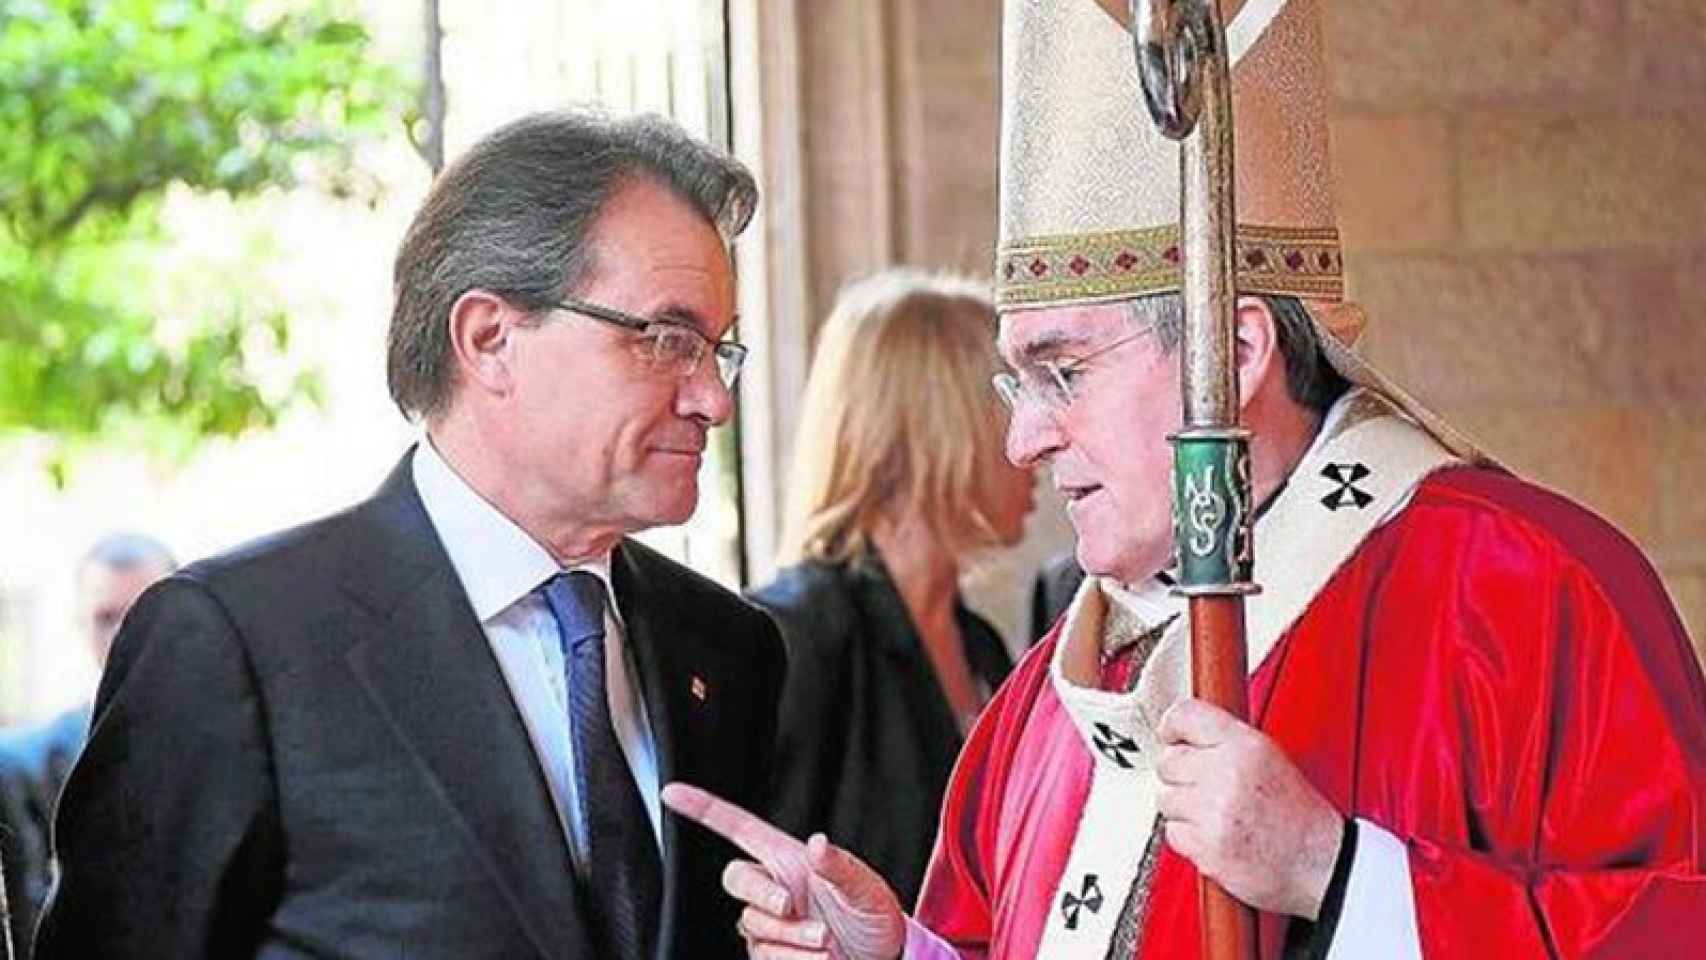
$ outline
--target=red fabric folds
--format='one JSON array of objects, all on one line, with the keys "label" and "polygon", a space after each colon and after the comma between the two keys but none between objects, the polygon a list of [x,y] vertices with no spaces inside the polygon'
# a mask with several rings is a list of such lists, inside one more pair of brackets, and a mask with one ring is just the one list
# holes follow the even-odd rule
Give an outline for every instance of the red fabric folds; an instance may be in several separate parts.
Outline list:
[{"label": "red fabric folds", "polygon": [[[1343,811],[1377,823],[1407,844],[1423,953],[1429,957],[1624,957],[1684,955],[1706,939],[1706,685],[1678,617],[1645,558],[1614,529],[1569,502],[1496,471],[1465,467],[1443,471],[1421,485],[1408,508],[1375,532],[1333,578],[1251,678],[1256,721]],[[1047,682],[1052,636],[1023,663],[989,708],[961,757],[944,809],[943,827],[918,909],[918,918],[970,957],[1033,957],[1077,829],[1091,764]],[[1165,850],[1157,870],[1140,952],[1143,958],[1197,957],[1196,875],[1189,863]],[[1263,956],[1278,957],[1287,920],[1263,917]],[[1133,824],[1129,835],[1104,839],[1142,849],[1150,824]]]}]

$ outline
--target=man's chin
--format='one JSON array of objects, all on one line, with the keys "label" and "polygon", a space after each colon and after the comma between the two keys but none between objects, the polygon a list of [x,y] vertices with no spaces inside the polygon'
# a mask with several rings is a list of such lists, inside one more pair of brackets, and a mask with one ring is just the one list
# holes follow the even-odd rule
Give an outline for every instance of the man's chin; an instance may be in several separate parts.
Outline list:
[{"label": "man's chin", "polygon": [[650,520],[649,527],[664,527],[677,526],[685,523],[690,520],[695,510],[696,502],[691,502],[684,506],[674,505],[663,507],[654,512]]},{"label": "man's chin", "polygon": [[698,499],[698,493],[695,484],[685,497],[675,498],[660,504],[658,511],[658,520],[655,525],[662,526],[672,526],[686,523],[696,511]]},{"label": "man's chin", "polygon": [[630,520],[630,533],[661,527],[675,526],[687,522],[695,512],[699,498],[696,479],[690,478],[682,481],[635,490],[631,489],[624,499],[629,508],[626,512]]},{"label": "man's chin", "polygon": [[1145,563],[1121,553],[1116,546],[1097,543],[1094,537],[1088,538],[1081,535],[1076,540],[1075,556],[1079,565],[1088,575],[1109,578],[1121,584],[1135,584],[1143,582],[1156,574],[1165,563]]}]

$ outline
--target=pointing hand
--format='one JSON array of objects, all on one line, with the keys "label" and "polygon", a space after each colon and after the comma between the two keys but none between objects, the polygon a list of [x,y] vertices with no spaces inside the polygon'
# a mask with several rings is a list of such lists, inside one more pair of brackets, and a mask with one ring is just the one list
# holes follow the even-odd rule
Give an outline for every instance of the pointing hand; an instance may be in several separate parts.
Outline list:
[{"label": "pointing hand", "polygon": [[878,874],[859,859],[816,833],[804,844],[747,811],[704,790],[681,782],[665,786],[661,799],[666,807],[724,837],[756,861],[734,860],[723,873],[724,890],[746,905],[738,924],[752,958],[828,958],[832,960],[896,960],[905,946],[905,919],[897,898]]}]

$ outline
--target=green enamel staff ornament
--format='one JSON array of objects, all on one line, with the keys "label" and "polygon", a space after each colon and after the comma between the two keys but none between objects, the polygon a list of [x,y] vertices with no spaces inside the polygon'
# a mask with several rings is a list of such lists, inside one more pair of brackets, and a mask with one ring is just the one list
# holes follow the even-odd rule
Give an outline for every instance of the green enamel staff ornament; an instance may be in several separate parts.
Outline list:
[{"label": "green enamel staff ornament", "polygon": [[[1181,142],[1181,198],[1184,324],[1181,352],[1182,428],[1170,437],[1175,449],[1173,504],[1178,593],[1189,597],[1194,695],[1244,719],[1248,712],[1243,596],[1253,592],[1252,494],[1248,431],[1238,425],[1239,402],[1234,349],[1234,248],[1235,224],[1230,66],[1216,0],[1128,0],[1139,72],[1149,112],[1164,136]],[[1254,912],[1207,879],[1201,880],[1203,955],[1211,960],[1255,960],[1257,943]]]}]

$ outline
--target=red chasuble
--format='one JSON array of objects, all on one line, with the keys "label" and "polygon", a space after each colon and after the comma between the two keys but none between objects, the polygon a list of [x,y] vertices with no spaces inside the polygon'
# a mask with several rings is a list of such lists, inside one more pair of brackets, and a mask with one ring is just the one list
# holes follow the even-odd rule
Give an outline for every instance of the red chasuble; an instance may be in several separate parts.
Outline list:
[{"label": "red chasuble", "polygon": [[[1653,571],[1634,547],[1608,525],[1569,502],[1492,469],[1458,466],[1433,472],[1390,520],[1372,529],[1259,660],[1251,681],[1251,714],[1338,808],[1392,832],[1406,846],[1420,943],[1425,957],[1668,957],[1697,956],[1706,944],[1706,688],[1683,628]],[[991,702],[967,744],[951,782],[941,830],[915,917],[968,957],[1029,958],[1070,919],[1122,908],[1132,891],[1062,883],[1080,833],[1097,758],[1063,704],[1050,670],[1062,628],[1058,624]],[[1198,957],[1197,876],[1189,863],[1157,842],[1136,881],[1136,932],[1115,951],[1144,958]],[[1143,859],[1153,822],[1129,822],[1087,840]],[[1261,924],[1262,957],[1279,957],[1288,919],[1264,915]],[[1133,659],[1130,649],[1105,661],[1104,686],[1117,690]]]}]

